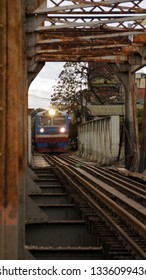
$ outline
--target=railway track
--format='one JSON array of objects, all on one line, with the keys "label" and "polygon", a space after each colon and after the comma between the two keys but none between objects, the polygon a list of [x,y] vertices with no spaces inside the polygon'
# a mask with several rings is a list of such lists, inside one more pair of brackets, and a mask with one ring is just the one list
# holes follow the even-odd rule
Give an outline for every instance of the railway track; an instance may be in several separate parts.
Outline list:
[{"label": "railway track", "polygon": [[146,225],[145,188],[144,184],[123,179],[123,176],[114,176],[114,172],[110,172],[103,168],[99,168],[85,164],[65,155],[61,156],[46,156],[45,159],[50,166],[44,169],[33,169],[37,176],[35,182],[41,190],[41,193],[29,193],[29,197],[35,202],[45,216],[40,220],[35,219],[26,221],[26,247],[36,259],[51,259],[55,258],[74,259],[146,259]]},{"label": "railway track", "polygon": [[[86,164],[82,161],[75,159],[75,158],[64,155],[61,155],[58,157],[64,159],[65,162],[67,162],[72,165],[78,166],[85,170],[89,173],[100,179],[101,181],[110,183],[111,186],[113,183],[115,188],[116,186],[116,189],[120,189],[120,191],[124,193],[124,189],[125,190],[127,196],[128,194],[128,190],[129,190],[135,194],[137,193],[143,195],[143,202],[142,200],[142,195],[139,201],[145,205],[146,205],[146,183],[144,182],[138,182],[132,179],[127,178],[129,177],[124,177],[116,172],[116,174],[113,170],[97,166],[91,166],[90,164]],[[136,196],[131,197],[136,200],[136,199],[139,200]],[[123,182],[124,180],[124,184],[123,186]]]},{"label": "railway track", "polygon": [[146,224],[146,187],[145,182],[138,182],[128,178],[120,175],[120,174],[115,173],[110,170],[106,168],[101,167],[97,167],[89,165],[67,156],[63,155],[64,156],[59,156],[59,158],[64,159],[65,164],[70,164],[77,169],[77,173],[82,175],[81,176],[87,177],[88,180],[104,193],[106,194],[106,196],[112,197],[112,199],[122,205],[122,207],[123,207],[129,211],[145,224]]},{"label": "railway track", "polygon": [[[25,230],[25,247],[34,259],[103,259],[105,253],[101,245],[98,244],[97,237],[88,230],[86,220],[82,218],[78,210],[75,206],[72,199],[68,195],[64,186],[56,174],[56,167],[51,165],[44,168],[34,168],[33,170],[36,176],[32,190],[27,192],[28,198],[26,219]],[[32,203],[28,203],[30,199]]]}]

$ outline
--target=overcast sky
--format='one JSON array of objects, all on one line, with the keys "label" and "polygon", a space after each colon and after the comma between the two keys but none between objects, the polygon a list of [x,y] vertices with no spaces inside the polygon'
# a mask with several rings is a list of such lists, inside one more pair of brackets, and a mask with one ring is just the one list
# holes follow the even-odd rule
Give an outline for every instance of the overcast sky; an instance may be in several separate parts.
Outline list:
[{"label": "overcast sky", "polygon": [[62,70],[65,63],[61,62],[47,62],[43,68],[31,84],[29,88],[28,97],[28,107],[31,108],[45,108],[43,109],[49,108],[51,94],[53,94],[53,86],[58,83],[57,82],[58,77]]}]

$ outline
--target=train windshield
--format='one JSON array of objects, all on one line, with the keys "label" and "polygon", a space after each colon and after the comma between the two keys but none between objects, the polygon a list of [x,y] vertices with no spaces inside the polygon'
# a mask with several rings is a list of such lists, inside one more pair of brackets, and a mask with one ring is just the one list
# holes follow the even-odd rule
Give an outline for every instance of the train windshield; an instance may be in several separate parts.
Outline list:
[{"label": "train windshield", "polygon": [[59,117],[54,117],[53,120],[53,125],[59,126],[62,125],[60,126],[65,125],[66,121],[64,116],[57,116]]},{"label": "train windshield", "polygon": [[50,126],[51,124],[51,118],[49,117],[39,117],[38,122],[40,127],[41,126]]}]

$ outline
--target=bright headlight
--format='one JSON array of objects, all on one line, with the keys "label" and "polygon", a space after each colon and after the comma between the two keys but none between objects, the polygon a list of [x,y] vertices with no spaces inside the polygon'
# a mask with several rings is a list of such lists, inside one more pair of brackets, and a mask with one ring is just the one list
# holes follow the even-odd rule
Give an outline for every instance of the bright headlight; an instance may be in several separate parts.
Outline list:
[{"label": "bright headlight", "polygon": [[43,133],[44,132],[44,128],[40,128],[40,132]]},{"label": "bright headlight", "polygon": [[65,132],[65,128],[63,127],[61,127],[60,130],[61,133],[64,133]]},{"label": "bright headlight", "polygon": [[49,115],[52,116],[54,116],[56,112],[55,109],[51,108],[49,111]]}]

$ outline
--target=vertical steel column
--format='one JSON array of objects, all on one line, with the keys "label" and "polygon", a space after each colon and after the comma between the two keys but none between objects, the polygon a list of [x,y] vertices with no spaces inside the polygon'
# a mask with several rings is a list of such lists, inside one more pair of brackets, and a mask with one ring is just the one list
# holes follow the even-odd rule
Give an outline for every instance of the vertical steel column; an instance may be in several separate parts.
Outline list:
[{"label": "vertical steel column", "polygon": [[2,48],[2,73],[1,77],[2,85],[1,98],[3,106],[2,108],[1,123],[3,122],[2,133],[2,158],[0,161],[0,167],[2,178],[0,189],[0,215],[1,249],[0,259],[17,259],[24,243],[24,231],[23,227],[24,211],[24,196],[25,178],[26,156],[26,116],[27,112],[26,110],[27,106],[26,99],[26,74],[24,36],[24,15],[25,9],[23,0],[16,0],[14,5],[13,1],[9,1],[1,0],[1,12],[3,25],[2,32],[3,43]]},{"label": "vertical steel column", "polygon": [[145,81],[145,88],[144,103],[143,119],[142,128],[142,137],[140,149],[140,157],[139,168],[139,172],[143,172],[146,168],[146,78]]},{"label": "vertical steel column", "polygon": [[117,76],[122,83],[124,87],[125,91],[125,164],[127,168],[136,171],[138,170],[139,160],[139,145],[138,130],[138,126],[136,108],[136,101],[135,80],[135,75],[133,71],[132,73],[132,66],[133,66],[131,57],[129,57],[129,59],[130,63],[120,64],[110,64],[112,68],[113,68]]},{"label": "vertical steel column", "polygon": [[41,70],[45,64],[45,62],[36,62],[35,59],[36,48],[40,48],[38,46],[36,47],[37,40],[36,38],[40,36],[38,35],[36,35],[34,31],[38,26],[43,24],[46,16],[44,15],[37,15],[34,17],[28,14],[33,11],[34,11],[40,6],[45,8],[46,6],[47,8],[47,1],[41,0],[25,0],[26,6],[26,32],[27,50],[27,62],[28,78],[27,76],[28,87],[29,87],[31,83],[35,78]]},{"label": "vertical steel column", "polygon": [[136,171],[138,170],[139,156],[139,144],[138,137],[137,118],[136,107],[135,88],[135,74],[131,72],[131,69],[129,69],[128,82],[125,98],[125,158],[126,166],[127,168],[133,170],[131,171]]},{"label": "vertical steel column", "polygon": [[2,0],[0,6],[0,32],[1,36],[0,51],[0,132],[0,144],[1,142],[0,149],[0,259],[3,259],[4,245],[4,237],[5,233],[4,228],[4,207],[6,202],[5,201],[5,187],[6,181],[5,174],[6,170],[5,159],[6,161],[5,153],[6,133],[6,94],[5,96],[6,88],[6,1]]}]

